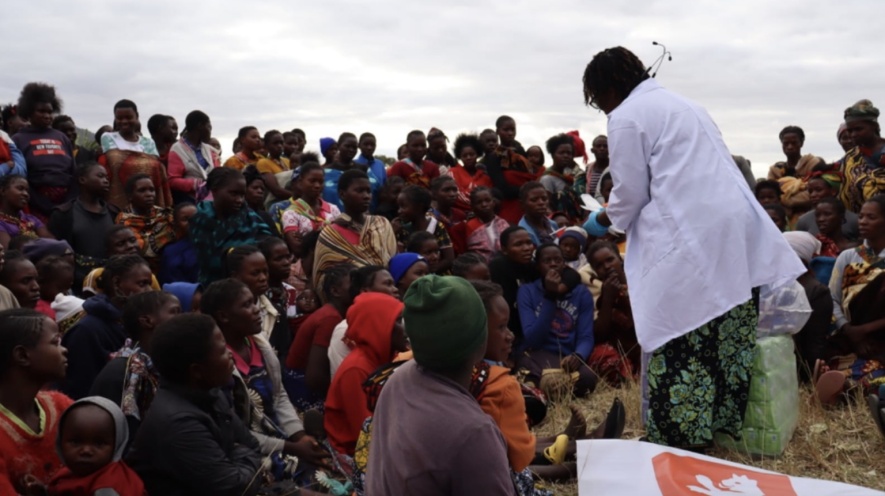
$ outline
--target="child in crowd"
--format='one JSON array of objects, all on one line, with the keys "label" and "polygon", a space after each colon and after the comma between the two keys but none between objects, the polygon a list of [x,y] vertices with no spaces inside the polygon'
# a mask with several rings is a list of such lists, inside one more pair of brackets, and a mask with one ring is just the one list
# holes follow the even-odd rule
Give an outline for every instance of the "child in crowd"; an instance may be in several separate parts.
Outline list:
[{"label": "child in crowd", "polygon": [[[763,207],[766,212],[781,232],[785,232],[787,229],[787,211],[779,204],[769,203],[771,204],[764,204]],[[763,190],[764,193],[767,190]]]},{"label": "child in crowd", "polygon": [[429,265],[426,259],[422,256],[416,253],[402,253],[391,258],[388,269],[396,285],[398,293],[402,297],[414,281],[430,273]]},{"label": "child in crowd", "polygon": [[197,212],[196,206],[190,203],[180,203],[174,207],[172,218],[173,227],[179,238],[177,241],[169,244],[164,248],[160,265],[159,278],[164,284],[180,282],[196,283],[199,275],[199,265],[196,250],[193,242],[189,236],[189,221]]},{"label": "child in crowd", "polygon": [[547,189],[539,182],[532,181],[523,185],[520,189],[520,202],[524,215],[518,225],[526,229],[535,245],[554,242],[554,232],[559,228],[548,216],[549,199]]},{"label": "child in crowd", "polygon": [[440,260],[436,270],[441,273],[449,272],[454,256],[454,248],[444,225],[433,216],[429,211],[432,199],[429,191],[417,186],[407,186],[398,197],[399,211],[399,222],[394,221],[393,228],[397,235],[397,241],[405,249],[408,244],[410,236],[416,232],[425,231],[432,234],[437,238],[440,255]]},{"label": "child in crowd", "polygon": [[535,168],[540,168],[544,166],[545,161],[545,157],[541,146],[530,146],[526,151],[526,157],[530,165]]},{"label": "child in crowd", "polygon": [[450,168],[456,164],[454,157],[450,155],[447,151],[448,138],[443,131],[437,128],[432,128],[427,134],[427,160],[437,164],[440,170],[441,177],[445,175]]},{"label": "child in crowd", "polygon": [[183,311],[180,301],[171,293],[164,291],[149,291],[134,295],[128,299],[122,311],[121,320],[127,336],[125,343],[120,349],[111,354],[109,361],[96,377],[89,391],[90,396],[101,396],[111,401],[122,409],[131,437],[123,449],[127,452],[158,390],[160,378],[151,358],[151,348],[153,333],[158,326]]},{"label": "child in crowd", "polygon": [[582,396],[594,391],[598,378],[586,365],[594,346],[593,324],[594,306],[592,297],[585,286],[578,284],[570,289],[563,279],[563,270],[571,270],[565,264],[561,249],[555,244],[545,244],[538,247],[535,253],[535,269],[542,277],[532,283],[522,285],[518,292],[518,309],[524,337],[522,348],[525,352],[519,359],[520,366],[528,371],[525,382],[545,390],[548,369],[562,369],[571,379],[575,395]]},{"label": "child in crowd", "polygon": [[29,203],[30,195],[28,180],[23,176],[11,174],[0,177],[0,244],[8,245],[11,239],[20,235],[25,235],[36,238],[54,238],[50,232],[39,218],[26,212]]},{"label": "child in crowd", "polygon": [[344,318],[352,301],[350,288],[351,280],[350,274],[355,268],[348,264],[341,264],[325,270],[323,288],[326,303],[302,324],[289,349],[286,365],[292,373],[295,390],[290,390],[290,396],[293,402],[300,411],[306,411],[312,408],[322,408],[331,381],[328,351],[334,329]]},{"label": "child in crowd", "polygon": [[467,213],[471,210],[470,196],[474,188],[480,186],[489,187],[493,186],[491,180],[483,169],[477,167],[478,160],[484,155],[485,151],[481,141],[475,134],[461,134],[455,139],[454,149],[455,155],[462,163],[456,164],[448,170],[447,175],[453,178],[456,182],[458,194],[454,207]]},{"label": "child in crowd", "polygon": [[516,139],[516,125],[515,121],[511,116],[503,115],[497,119],[495,124],[496,128],[496,133],[500,142],[500,146],[504,148],[513,150],[516,153],[524,157],[526,156],[526,152],[523,146]]},{"label": "child in crowd", "polygon": [[519,226],[513,226],[504,230],[500,235],[501,252],[502,256],[493,259],[489,264],[489,268],[492,281],[502,286],[504,297],[511,309],[508,327],[516,336],[518,342],[522,336],[522,328],[517,300],[519,288],[523,285],[532,282],[538,278],[535,266],[531,263],[535,246],[528,231],[524,228]]},{"label": "child in crowd", "polygon": [[364,381],[379,367],[393,361],[397,353],[407,351],[407,340],[401,319],[403,303],[391,296],[381,293],[365,292],[356,297],[353,305],[347,312],[349,325],[346,336],[354,345],[353,349],[343,361],[337,371],[328,392],[324,421],[324,426],[331,445],[336,452],[352,457],[363,422],[370,416],[363,387]]},{"label": "child in crowd", "polygon": [[60,345],[61,338],[56,324],[43,314],[30,309],[12,309],[0,312],[0,417],[0,495],[28,494],[34,483],[46,484],[61,465],[55,445],[61,413],[73,403],[66,395],[46,389],[48,385],[64,379],[67,361],[65,348]]},{"label": "child in crowd", "polygon": [[587,241],[587,233],[582,227],[573,226],[564,230],[560,236],[558,243],[561,249],[567,266],[577,271],[579,271],[588,264],[587,258],[584,253]]},{"label": "child in crowd", "polygon": [[557,211],[558,212],[553,212],[550,218],[557,227],[557,230],[563,229],[569,227],[571,223],[568,217],[565,213]]},{"label": "child in crowd", "polygon": [[859,243],[848,239],[844,234],[843,228],[846,224],[845,207],[843,202],[836,198],[829,197],[820,199],[814,209],[818,231],[815,237],[823,244],[818,255],[828,257],[837,257],[843,251],[856,247]]},{"label": "child in crowd", "polygon": [[52,255],[43,258],[36,264],[36,268],[38,276],[38,283],[40,291],[40,299],[36,306],[37,310],[47,315],[54,320],[56,320],[56,314],[52,309],[51,305],[58,295],[68,295],[73,285],[74,275],[74,269],[72,265],[60,257]]},{"label": "child in crowd", "polygon": [[484,257],[476,253],[466,253],[456,258],[453,264],[452,275],[469,280],[486,281],[490,281],[491,277],[489,267]]},{"label": "child in crowd", "polygon": [[[134,233],[129,227],[118,224],[110,227],[107,232],[104,238],[105,244],[105,250],[109,258],[121,255],[137,255],[139,251],[138,242]],[[94,295],[103,294],[103,290],[101,286],[98,282],[104,270],[104,267],[98,267],[87,274],[83,282],[82,293],[86,299]],[[151,290],[160,290],[160,286],[155,275],[151,274]],[[104,259],[102,265],[109,260]]]},{"label": "child in crowd", "polygon": [[556,198],[559,193],[571,187],[575,181],[573,165],[574,165],[574,153],[575,147],[574,138],[566,134],[560,134],[550,138],[546,143],[547,151],[551,155],[553,162],[550,167],[545,170],[539,181],[549,193],[552,198]]},{"label": "child in crowd", "polygon": [[48,493],[54,495],[68,494],[130,496],[147,496],[144,485],[138,476],[122,459],[129,440],[129,432],[124,414],[116,404],[100,396],[92,396],[78,400],[62,414],[57,437],[57,447],[65,466],[57,472],[48,485]]},{"label": "child in crowd", "polygon": [[151,290],[151,273],[147,262],[138,255],[122,255],[111,258],[98,280],[98,284],[103,293],[89,298],[83,305],[85,315],[63,336],[63,345],[71,351],[71,360],[61,390],[74,399],[78,399],[86,396],[95,378],[108,362],[108,357],[123,346],[127,335],[120,322],[122,317],[121,310],[130,296]]},{"label": "child in crowd", "polygon": [[241,171],[249,165],[254,165],[260,157],[257,152],[262,148],[261,135],[255,126],[246,126],[239,129],[237,139],[240,146],[240,150],[235,152],[235,155],[226,160],[223,166],[229,168]]},{"label": "child in crowd", "polygon": [[10,251],[5,253],[5,262],[0,271],[0,285],[8,289],[16,299],[18,307],[24,308],[35,309],[40,300],[40,288],[38,282],[38,272],[33,263],[20,252],[16,251]]},{"label": "child in crowd", "polygon": [[459,191],[458,186],[454,178],[450,176],[440,176],[431,183],[431,194],[432,198],[431,207],[431,214],[444,226],[451,236],[451,229],[457,224],[464,221],[468,215],[463,211],[455,208],[458,198]]},{"label": "child in crowd", "polygon": [[600,195],[603,201],[603,205],[606,206],[608,205],[611,193],[613,189],[613,181],[611,173],[607,172],[602,175],[600,179],[599,185]]},{"label": "child in crowd", "polygon": [[276,199],[273,201],[279,201],[287,199],[291,196],[291,192],[278,183],[277,174],[291,170],[288,154],[284,154],[284,139],[282,133],[276,130],[272,130],[265,133],[264,140],[267,155],[259,159],[256,164],[257,171],[261,173],[270,195]]},{"label": "child in crowd", "polygon": [[507,221],[496,215],[496,202],[492,190],[484,186],[477,186],[470,192],[470,199],[472,214],[466,221],[455,227],[453,241],[457,251],[464,253],[470,252],[479,254],[488,261],[501,249],[500,236],[510,225]]},{"label": "child in crowd", "polygon": [[[382,266],[371,265],[363,267],[351,272],[351,295],[354,299],[361,294],[369,292],[386,294],[395,298],[400,297],[397,287],[392,275]],[[330,364],[330,377],[334,377],[341,363],[350,352],[354,345],[352,341],[345,337],[348,326],[346,318],[334,327],[328,350],[328,356]]]},{"label": "child in crowd", "polygon": [[75,254],[75,291],[79,293],[83,280],[89,272],[102,265],[108,256],[104,240],[109,228],[113,226],[120,211],[115,205],[106,202],[110,186],[106,168],[95,162],[85,162],[78,167],[79,197],[72,201],[61,205],[53,211],[48,227],[55,238],[67,241]]},{"label": "child in crowd", "polygon": [[251,165],[242,170],[246,183],[245,206],[249,208],[252,212],[260,217],[273,236],[280,236],[281,234],[278,229],[274,218],[266,209],[265,201],[267,190],[266,184],[264,179],[254,166]]},{"label": "child in crowd", "polygon": [[[424,257],[429,267],[430,273],[439,273],[440,259],[440,249],[438,240],[433,234],[426,231],[420,231],[412,234],[409,238],[406,247],[406,252],[412,253],[416,253]],[[439,275],[445,275],[444,273]]]},{"label": "child in crowd", "polygon": [[622,259],[618,249],[612,242],[598,241],[591,245],[587,251],[591,266],[602,283],[601,294],[596,302],[597,316],[593,326],[594,338],[594,347],[587,364],[599,375],[613,385],[618,385],[623,381],[634,379],[640,368],[641,351],[637,337]]},{"label": "child in crowd", "polygon": [[260,312],[250,288],[233,278],[214,282],[206,291],[203,303],[205,314],[212,317],[224,336],[227,349],[235,361],[234,382],[224,388],[243,424],[249,427],[254,437],[258,440],[261,454],[269,458],[276,479],[291,478],[295,468],[288,457],[295,456],[300,461],[313,463],[320,462],[324,456],[315,440],[305,435],[303,425],[282,384],[282,370],[275,352],[262,334]]},{"label": "child in crowd", "polygon": [[152,180],[145,174],[135,174],[128,179],[125,185],[125,192],[130,205],[117,216],[116,223],[130,227],[138,240],[139,252],[149,263],[153,272],[157,272],[160,266],[160,257],[163,250],[167,245],[176,241],[177,237],[174,227],[172,212],[169,208],[162,208],[155,205],[156,190]]},{"label": "child in crowd", "polygon": [[338,206],[323,199],[322,195],[325,185],[325,171],[318,163],[309,162],[302,165],[293,181],[297,181],[299,185],[300,197],[292,200],[292,204],[281,213],[281,225],[287,237],[293,234],[302,237],[309,232],[321,229],[330,223],[341,214]]},{"label": "child in crowd", "polygon": [[363,166],[369,171],[370,170],[377,179],[380,187],[385,185],[387,179],[386,174],[385,164],[374,156],[377,144],[376,138],[374,134],[366,132],[361,134],[358,141],[358,147],[360,151],[360,155],[353,162]]},{"label": "child in crowd", "polygon": [[758,182],[755,188],[755,195],[758,202],[763,206],[772,205],[781,205],[782,190],[779,183],[774,180],[766,180]]},{"label": "child in crowd", "polygon": [[268,289],[265,295],[282,316],[286,316],[282,320],[288,325],[290,320],[298,316],[297,301],[298,291],[286,282],[291,274],[293,257],[286,243],[280,238],[272,237],[264,240],[257,245],[265,258],[268,266]]},{"label": "child in crowd", "polygon": [[437,164],[425,158],[427,151],[427,141],[423,132],[419,130],[414,130],[407,134],[407,140],[406,144],[408,152],[408,158],[399,161],[393,164],[387,171],[388,178],[395,176],[403,178],[407,185],[414,185],[429,190],[432,181],[440,176],[440,170]]},{"label": "child in crowd", "polygon": [[375,210],[375,214],[383,217],[392,223],[398,216],[398,212],[399,208],[397,200],[405,185],[405,181],[402,177],[396,176],[390,176],[379,190],[379,199],[378,204]]}]

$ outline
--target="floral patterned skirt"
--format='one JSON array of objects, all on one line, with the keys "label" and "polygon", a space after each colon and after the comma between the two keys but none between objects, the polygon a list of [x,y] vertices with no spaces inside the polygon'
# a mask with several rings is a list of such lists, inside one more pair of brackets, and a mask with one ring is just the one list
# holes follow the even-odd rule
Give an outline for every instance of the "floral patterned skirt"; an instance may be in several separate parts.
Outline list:
[{"label": "floral patterned skirt", "polygon": [[754,289],[751,299],[690,333],[672,340],[651,354],[647,370],[648,417],[646,426],[649,441],[659,444],[683,448],[704,448],[712,445],[713,433],[720,431],[739,437],[747,404],[750,385],[750,374],[754,362],[758,316],[759,289]]}]

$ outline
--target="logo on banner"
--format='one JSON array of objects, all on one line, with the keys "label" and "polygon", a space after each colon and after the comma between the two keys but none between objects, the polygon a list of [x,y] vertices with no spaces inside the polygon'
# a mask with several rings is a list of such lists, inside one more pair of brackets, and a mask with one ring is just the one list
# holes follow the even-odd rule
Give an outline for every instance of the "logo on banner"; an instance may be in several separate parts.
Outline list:
[{"label": "logo on banner", "polygon": [[798,496],[794,490],[788,476],[777,474],[768,474],[685,456],[681,456],[670,453],[661,453],[652,459],[656,479],[663,496]]}]

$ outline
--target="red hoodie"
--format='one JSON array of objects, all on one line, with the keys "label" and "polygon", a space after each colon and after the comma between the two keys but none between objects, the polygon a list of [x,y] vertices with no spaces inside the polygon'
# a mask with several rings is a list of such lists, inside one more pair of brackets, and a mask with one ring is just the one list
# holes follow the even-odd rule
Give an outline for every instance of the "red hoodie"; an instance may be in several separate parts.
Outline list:
[{"label": "red hoodie", "polygon": [[392,330],[404,307],[403,303],[388,295],[380,293],[363,293],[356,297],[353,304],[347,312],[348,329],[345,336],[355,343],[355,347],[341,364],[332,381],[325,404],[324,426],[331,445],[339,452],[353,456],[359,433],[365,419],[371,416],[362,384],[375,370],[393,360],[395,353],[391,350]]}]

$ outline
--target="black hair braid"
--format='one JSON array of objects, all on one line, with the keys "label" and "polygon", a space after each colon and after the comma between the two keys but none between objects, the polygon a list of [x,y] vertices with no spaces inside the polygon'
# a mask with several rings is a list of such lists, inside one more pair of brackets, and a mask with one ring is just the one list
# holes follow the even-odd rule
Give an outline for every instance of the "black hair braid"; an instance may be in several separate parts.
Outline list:
[{"label": "black hair braid", "polygon": [[621,99],[625,99],[635,87],[650,77],[646,68],[636,55],[625,48],[619,46],[604,50],[596,55],[586,67],[583,78],[585,104],[591,105],[598,96],[612,92]]}]

